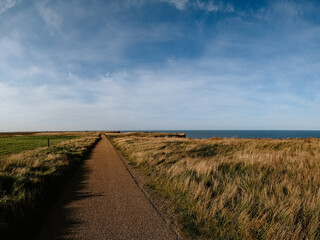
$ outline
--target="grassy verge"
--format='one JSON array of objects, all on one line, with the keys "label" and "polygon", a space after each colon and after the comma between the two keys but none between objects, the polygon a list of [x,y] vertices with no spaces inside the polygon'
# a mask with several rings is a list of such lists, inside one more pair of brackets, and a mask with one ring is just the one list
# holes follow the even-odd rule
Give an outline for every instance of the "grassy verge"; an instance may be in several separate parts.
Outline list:
[{"label": "grassy verge", "polygon": [[0,156],[3,157],[12,154],[20,153],[20,152],[28,150],[32,150],[41,147],[46,147],[48,138],[51,146],[58,144],[60,142],[77,138],[79,136],[57,135],[43,135],[41,136],[18,136],[4,137],[0,137]]},{"label": "grassy verge", "polygon": [[148,176],[148,186],[168,198],[174,204],[177,216],[187,237],[199,239],[320,239],[320,139],[299,139],[285,140],[263,139],[225,139],[219,138],[204,140],[177,138],[155,137],[150,134],[140,135],[128,134],[114,134],[109,136],[115,146],[127,156],[130,162]]},{"label": "grassy verge", "polygon": [[80,163],[93,145],[99,140],[99,134],[88,134],[78,138],[62,142],[50,147],[45,147],[10,155],[0,160],[0,239],[25,239],[32,230],[36,229],[38,223],[42,212],[52,201],[57,191],[74,167]]}]

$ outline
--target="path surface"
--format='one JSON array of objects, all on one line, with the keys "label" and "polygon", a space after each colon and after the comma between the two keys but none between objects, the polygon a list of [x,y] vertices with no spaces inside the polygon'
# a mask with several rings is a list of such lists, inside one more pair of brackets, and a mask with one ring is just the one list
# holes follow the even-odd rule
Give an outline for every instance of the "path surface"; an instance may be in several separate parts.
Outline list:
[{"label": "path surface", "polygon": [[92,240],[97,239],[163,239],[167,240],[174,239],[178,239],[176,235],[150,203],[141,190],[140,190],[120,159],[113,147],[104,135],[102,140],[97,144],[88,160],[84,162],[61,193],[56,203],[45,222],[43,227],[38,236],[38,239],[88,239]]}]

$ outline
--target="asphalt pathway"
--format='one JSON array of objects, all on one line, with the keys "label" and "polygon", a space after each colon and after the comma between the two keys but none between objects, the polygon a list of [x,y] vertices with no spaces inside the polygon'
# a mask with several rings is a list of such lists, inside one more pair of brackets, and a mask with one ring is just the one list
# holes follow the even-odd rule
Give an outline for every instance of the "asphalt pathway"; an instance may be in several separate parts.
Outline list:
[{"label": "asphalt pathway", "polygon": [[58,198],[57,202],[49,214],[38,236],[38,239],[91,239],[143,239],[162,240],[179,239],[175,233],[164,220],[139,188],[130,174],[127,170],[111,144],[104,135],[101,140],[93,150],[91,155],[74,174]]}]

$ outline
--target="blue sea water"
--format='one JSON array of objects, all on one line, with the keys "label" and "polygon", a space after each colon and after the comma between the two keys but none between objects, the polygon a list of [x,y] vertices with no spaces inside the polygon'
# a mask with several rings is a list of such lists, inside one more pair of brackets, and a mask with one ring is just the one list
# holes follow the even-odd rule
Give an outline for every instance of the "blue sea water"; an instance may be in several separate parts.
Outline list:
[{"label": "blue sea water", "polygon": [[[316,138],[320,138],[320,131],[316,131],[294,130],[160,130],[154,130],[152,131],[148,130],[148,132],[154,132],[177,133],[185,133],[187,137],[191,138],[195,138],[202,139],[215,137],[234,138],[269,138],[276,139],[297,138],[307,138],[311,137]],[[127,131],[120,131],[123,132],[129,132]]]}]

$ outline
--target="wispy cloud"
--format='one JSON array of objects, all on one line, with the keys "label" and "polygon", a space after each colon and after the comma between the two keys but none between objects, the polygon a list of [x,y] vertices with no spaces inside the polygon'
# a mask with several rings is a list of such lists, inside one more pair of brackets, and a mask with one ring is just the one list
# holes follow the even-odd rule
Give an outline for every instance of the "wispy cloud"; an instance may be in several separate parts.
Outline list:
[{"label": "wispy cloud", "polygon": [[19,1],[20,0],[0,0],[0,14],[1,14],[7,10],[15,6]]},{"label": "wispy cloud", "polygon": [[[2,124],[6,126],[12,117],[20,119],[26,116],[34,121],[28,123],[31,130],[52,129],[57,125],[74,129],[90,129],[90,120],[94,120],[96,128],[103,128],[107,122],[108,128],[121,129],[137,129],[182,128],[211,128],[212,124],[218,129],[229,128],[265,128],[264,123],[269,121],[268,129],[283,128],[316,128],[316,123],[308,119],[308,114],[296,114],[300,112],[313,113],[313,116],[319,115],[316,110],[320,100],[311,89],[307,89],[309,97],[314,95],[315,99],[309,99],[296,93],[293,81],[283,85],[282,77],[284,72],[274,71],[271,77],[276,80],[266,84],[263,78],[269,73],[272,66],[261,65],[253,67],[253,63],[234,61],[230,63],[230,59],[218,59],[214,62],[208,58],[190,63],[182,61],[171,61],[165,66],[160,69],[147,69],[143,68],[106,73],[95,78],[86,78],[76,74],[59,72],[56,77],[65,81],[51,85],[45,82],[39,82],[35,85],[22,84],[2,84],[0,94]],[[33,66],[18,77],[22,79],[28,74],[38,74],[46,71]],[[285,122],[295,116],[296,122]],[[68,125],[68,121],[74,121],[73,125]],[[292,69],[294,75],[300,72]],[[41,119],[34,119],[34,116],[41,116]],[[249,67],[242,69],[244,63]],[[237,119],[236,125],[232,119]],[[228,69],[228,74],[223,73]]]},{"label": "wispy cloud", "polygon": [[166,2],[170,4],[175,6],[177,9],[181,10],[185,9],[186,6],[189,1],[187,0],[159,0],[162,2]]},{"label": "wispy cloud", "polygon": [[219,0],[213,1],[195,0],[197,1],[181,0],[159,0],[162,2],[166,2],[174,6],[178,9],[180,10],[184,10],[189,6],[208,12],[233,12],[235,11],[233,5],[232,5],[228,3],[226,4]]},{"label": "wispy cloud", "polygon": [[42,1],[37,4],[37,9],[40,15],[43,19],[47,25],[51,33],[52,35],[53,33],[52,29],[53,30],[58,30],[63,20],[62,16],[53,8],[49,5],[50,1]]},{"label": "wispy cloud", "polygon": [[[181,12],[168,16],[154,6],[168,10],[166,4],[159,4],[159,0],[115,1],[96,1],[97,5],[76,1],[77,13],[67,1],[58,0],[33,3],[19,13],[15,11],[7,16],[0,16],[0,131],[17,130],[52,130],[107,129],[213,129],[282,129],[319,129],[320,81],[319,50],[318,46],[320,30],[317,20],[310,21],[311,16],[317,16],[317,10],[307,9],[309,15],[305,16],[306,8],[290,1],[272,2],[258,9],[245,11],[245,16],[238,14],[239,5],[228,5],[223,1],[165,1]],[[220,18],[212,17],[215,13],[234,12],[236,14],[221,14]],[[195,22],[201,23],[202,31],[197,28]],[[49,35],[60,31],[53,37]]]},{"label": "wispy cloud", "polygon": [[195,8],[196,7],[202,10],[209,12],[233,12],[235,11],[233,5],[229,4],[230,3],[225,4],[221,1],[209,1],[197,0],[195,4]]}]

